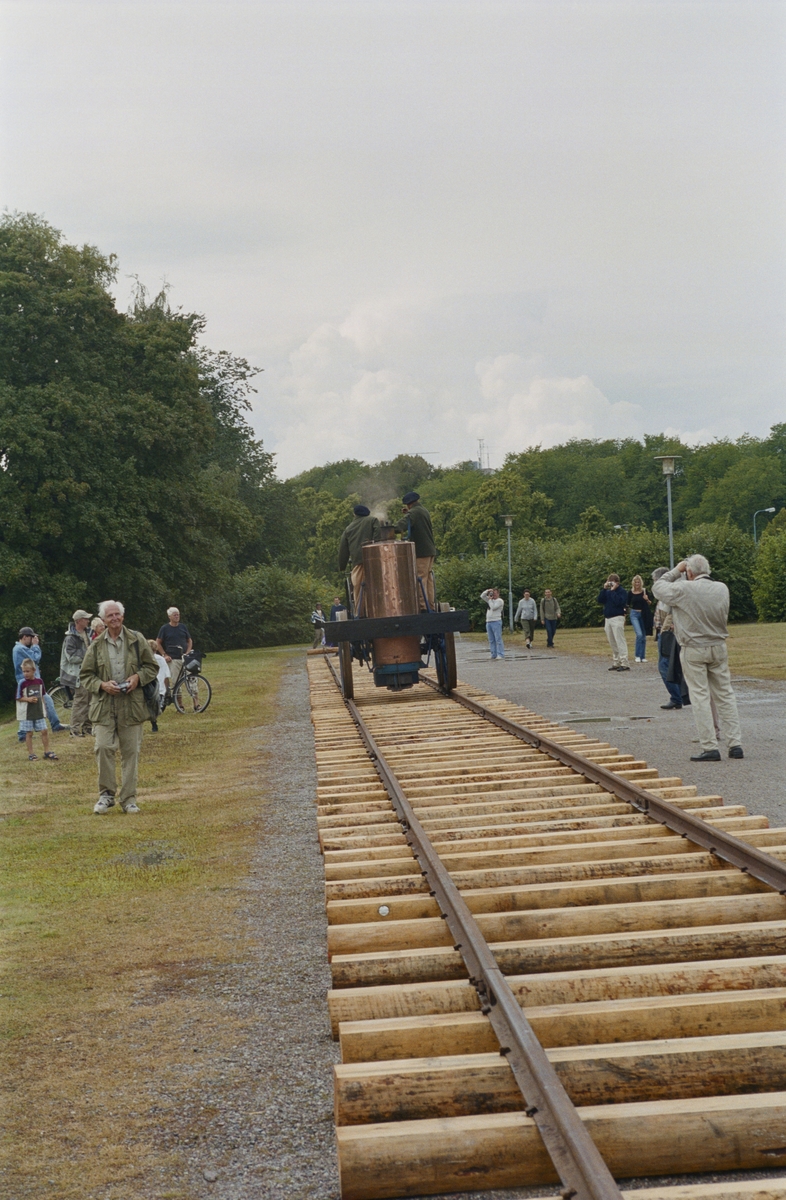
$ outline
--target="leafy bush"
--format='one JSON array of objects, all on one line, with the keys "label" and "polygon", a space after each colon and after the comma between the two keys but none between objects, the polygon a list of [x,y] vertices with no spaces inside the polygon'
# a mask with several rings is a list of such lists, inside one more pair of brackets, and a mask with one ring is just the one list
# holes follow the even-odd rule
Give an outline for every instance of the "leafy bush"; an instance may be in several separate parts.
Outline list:
[{"label": "leafy bush", "polygon": [[[539,601],[548,586],[560,603],[563,623],[571,628],[600,625],[604,618],[596,597],[609,573],[616,572],[627,589],[634,575],[640,574],[649,589],[653,569],[668,565],[668,539],[665,533],[644,529],[633,529],[620,533],[579,533],[548,540],[514,541],[512,555],[514,604],[526,586]],[[703,553],[711,562],[713,577],[727,583],[731,593],[730,620],[748,620],[755,614],[751,586],[755,550],[751,538],[726,521],[697,527],[676,539],[675,554],[677,560],[692,553]],[[487,557],[469,556],[463,559],[438,560],[436,571],[439,597],[469,611],[476,629],[485,622],[485,606],[479,599],[480,591],[492,585],[498,586],[507,603],[507,556],[501,553]]]},{"label": "leafy bush", "polygon": [[761,539],[754,574],[753,594],[758,612],[759,621],[786,621],[786,528],[780,528],[769,533]]},{"label": "leafy bush", "polygon": [[326,582],[304,573],[295,573],[275,565],[261,565],[249,568],[232,578],[220,597],[215,598],[211,606],[209,619],[202,630],[195,629],[195,641],[201,632],[201,645],[208,649],[242,649],[266,646],[302,643],[310,639],[313,633],[310,616],[316,602],[327,603],[329,587]]}]

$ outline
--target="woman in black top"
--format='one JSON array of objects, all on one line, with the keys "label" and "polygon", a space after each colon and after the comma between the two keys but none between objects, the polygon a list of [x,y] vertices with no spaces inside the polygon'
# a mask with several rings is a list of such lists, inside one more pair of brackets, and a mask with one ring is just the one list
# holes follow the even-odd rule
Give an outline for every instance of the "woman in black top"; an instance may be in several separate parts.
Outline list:
[{"label": "woman in black top", "polygon": [[636,635],[635,646],[635,662],[646,662],[646,637],[653,633],[653,621],[651,607],[651,603],[643,585],[643,581],[641,575],[635,575],[628,593],[628,605],[631,622]]}]

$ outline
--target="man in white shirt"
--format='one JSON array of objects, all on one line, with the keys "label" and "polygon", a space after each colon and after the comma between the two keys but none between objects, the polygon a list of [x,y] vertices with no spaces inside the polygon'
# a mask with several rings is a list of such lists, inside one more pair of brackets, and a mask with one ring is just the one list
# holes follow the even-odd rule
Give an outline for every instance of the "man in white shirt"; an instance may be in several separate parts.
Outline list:
[{"label": "man in white shirt", "polygon": [[486,626],[492,660],[499,658],[504,658],[504,646],[502,640],[502,624],[504,608],[504,603],[497,588],[491,588],[483,591],[480,597],[487,605]]}]

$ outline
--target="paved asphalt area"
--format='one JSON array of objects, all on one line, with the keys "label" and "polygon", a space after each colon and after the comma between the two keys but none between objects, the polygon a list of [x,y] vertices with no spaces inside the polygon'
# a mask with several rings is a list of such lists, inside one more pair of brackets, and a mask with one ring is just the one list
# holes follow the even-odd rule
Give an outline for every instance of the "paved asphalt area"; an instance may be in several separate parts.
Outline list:
[{"label": "paved asphalt area", "polygon": [[729,761],[725,744],[721,744],[722,762],[691,763],[690,756],[700,752],[690,708],[666,712],[660,708],[669,698],[654,661],[638,664],[631,662],[630,672],[610,672],[611,658],[560,654],[543,648],[515,649],[502,660],[491,661],[484,643],[464,641],[460,646],[457,639],[458,678],[529,708],[644,759],[664,775],[679,775],[686,784],[696,784],[703,794],[721,794],[726,802],[746,804],[752,814],[768,816],[771,826],[786,826],[786,683],[738,678],[733,681],[740,713],[745,759]]}]

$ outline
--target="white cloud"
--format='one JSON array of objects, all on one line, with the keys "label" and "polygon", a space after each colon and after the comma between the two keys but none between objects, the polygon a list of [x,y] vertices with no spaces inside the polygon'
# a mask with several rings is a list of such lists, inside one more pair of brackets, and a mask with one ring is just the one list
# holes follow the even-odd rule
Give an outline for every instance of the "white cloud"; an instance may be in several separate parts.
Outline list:
[{"label": "white cloud", "polygon": [[626,401],[612,403],[586,374],[577,377],[551,376],[543,372],[544,363],[540,355],[527,359],[515,354],[507,354],[477,363],[476,372],[485,406],[468,418],[468,429],[494,443],[504,452],[518,451],[533,445],[551,446],[573,438],[619,437],[634,436],[642,431],[643,412],[640,406]]},{"label": "white cloud", "polygon": [[317,463],[349,457],[373,460],[393,457],[396,453],[435,451],[432,461],[446,464],[475,456],[479,437],[490,449],[492,465],[500,465],[505,454],[536,444],[553,445],[571,438],[620,437],[642,433],[645,418],[640,406],[624,401],[612,403],[586,375],[568,377],[550,373],[543,355],[508,353],[479,360],[466,355],[446,371],[435,332],[435,305],[397,301],[360,305],[339,324],[323,323],[289,355],[288,363],[272,386],[282,399],[271,424],[279,471],[286,477]]}]

